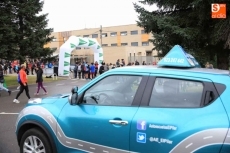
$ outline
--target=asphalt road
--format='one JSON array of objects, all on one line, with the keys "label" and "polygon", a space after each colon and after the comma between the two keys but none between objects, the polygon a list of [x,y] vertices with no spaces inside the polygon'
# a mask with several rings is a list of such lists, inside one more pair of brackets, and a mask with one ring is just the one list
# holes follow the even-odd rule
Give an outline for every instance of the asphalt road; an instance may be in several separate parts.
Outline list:
[{"label": "asphalt road", "polygon": [[[13,99],[14,99],[18,91],[15,86],[14,88],[9,88],[13,91],[10,97],[7,92],[3,91],[1,91],[0,104],[0,153],[19,153],[19,148],[16,140],[15,129],[15,125],[18,114],[23,108],[27,102],[28,100],[24,91],[19,98],[20,103],[18,104],[13,103]],[[31,98],[38,97],[45,97],[57,94],[64,93],[70,93],[71,90],[73,86],[77,86],[80,87],[89,81],[83,80],[78,80],[71,79],[73,80],[67,79],[69,80],[62,80],[48,83],[44,83],[44,85],[48,92],[48,95],[43,95],[41,94],[45,92],[41,89],[40,91],[40,95],[38,96],[33,96],[37,89],[37,85],[29,85],[29,89]]]}]

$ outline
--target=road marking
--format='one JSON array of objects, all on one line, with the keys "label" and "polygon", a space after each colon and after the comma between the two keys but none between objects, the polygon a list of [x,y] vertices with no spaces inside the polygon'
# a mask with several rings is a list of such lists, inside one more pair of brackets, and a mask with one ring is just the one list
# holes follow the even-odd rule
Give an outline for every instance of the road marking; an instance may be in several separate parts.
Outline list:
[{"label": "road marking", "polygon": [[10,92],[16,92],[21,90],[14,90]]},{"label": "road marking", "polygon": [[0,115],[16,115],[20,113],[9,113],[1,112]]},{"label": "road marking", "polygon": [[206,137],[202,138],[205,139],[213,138],[213,136],[208,136]]},{"label": "road marking", "polygon": [[91,147],[90,148],[90,149],[95,150],[95,148]]},{"label": "road marking", "polygon": [[60,86],[65,84],[56,84],[56,86]]},{"label": "road marking", "polygon": [[184,148],[187,148],[189,147],[194,144],[192,143],[191,143]]},{"label": "road marking", "polygon": [[79,144],[77,145],[83,147],[83,145],[81,144]]},{"label": "road marking", "polygon": [[109,153],[109,151],[102,150],[104,151],[102,152]]}]

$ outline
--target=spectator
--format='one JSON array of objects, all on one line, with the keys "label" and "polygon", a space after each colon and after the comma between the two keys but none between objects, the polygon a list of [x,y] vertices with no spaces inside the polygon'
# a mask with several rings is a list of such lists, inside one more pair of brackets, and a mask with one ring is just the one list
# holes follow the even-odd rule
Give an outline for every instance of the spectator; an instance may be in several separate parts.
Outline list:
[{"label": "spectator", "polygon": [[9,67],[9,73],[12,74],[12,67],[10,63],[8,69]]},{"label": "spectator", "polygon": [[4,65],[4,74],[7,75],[8,65],[6,62]]},{"label": "spectator", "polygon": [[118,59],[116,63],[116,67],[120,67],[120,60]]},{"label": "spectator", "polygon": [[81,67],[81,63],[78,64],[78,70],[77,68],[78,74],[79,79],[81,79],[81,74],[82,72]]},{"label": "spectator", "polygon": [[116,67],[114,63],[111,69],[115,69]]},{"label": "spectator", "polygon": [[95,65],[95,72],[94,77],[96,77],[98,72],[98,69],[99,65],[97,61],[96,61],[94,65]]},{"label": "spectator", "polygon": [[122,61],[122,65],[125,66],[125,62],[123,58]]},{"label": "spectator", "polygon": [[86,80],[89,79],[90,79],[90,71],[89,66],[87,61],[85,64],[85,76]]},{"label": "spectator", "polygon": [[138,61],[136,59],[135,64],[136,65],[140,65]]},{"label": "spectator", "polygon": [[103,61],[101,67],[100,65],[99,73],[100,75],[104,73],[104,69],[105,63]]},{"label": "spectator", "polygon": [[81,69],[82,79],[85,79],[85,65],[84,61],[81,65]]},{"label": "spectator", "polygon": [[78,64],[76,62],[74,69],[74,78],[77,78],[78,70]]},{"label": "spectator", "polygon": [[90,70],[91,78],[92,80],[95,76],[95,67],[94,63],[91,63]]}]

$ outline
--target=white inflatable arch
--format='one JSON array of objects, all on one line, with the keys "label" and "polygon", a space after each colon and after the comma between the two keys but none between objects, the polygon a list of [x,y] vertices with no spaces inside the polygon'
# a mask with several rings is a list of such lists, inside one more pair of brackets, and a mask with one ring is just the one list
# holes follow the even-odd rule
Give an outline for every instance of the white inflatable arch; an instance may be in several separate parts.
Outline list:
[{"label": "white inflatable arch", "polygon": [[[93,49],[94,53],[94,62],[97,61],[99,65],[100,65],[103,60],[103,51],[101,47],[97,41],[96,39],[89,38],[85,38],[73,36],[72,36],[60,47],[59,60],[59,66],[58,70],[59,76],[67,76],[69,75],[70,65],[71,52],[77,48],[75,47],[88,47]],[[89,62],[93,62],[91,61],[86,61]]]}]

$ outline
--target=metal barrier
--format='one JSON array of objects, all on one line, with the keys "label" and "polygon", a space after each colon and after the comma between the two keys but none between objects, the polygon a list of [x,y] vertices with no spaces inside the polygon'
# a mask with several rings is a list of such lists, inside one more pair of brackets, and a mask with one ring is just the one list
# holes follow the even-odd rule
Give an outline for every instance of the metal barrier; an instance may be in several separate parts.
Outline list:
[{"label": "metal barrier", "polygon": [[[57,80],[57,74],[54,73],[54,68],[44,68],[43,71],[46,76],[52,76],[53,80],[55,80],[53,79]],[[56,79],[54,78],[56,75]]]}]

